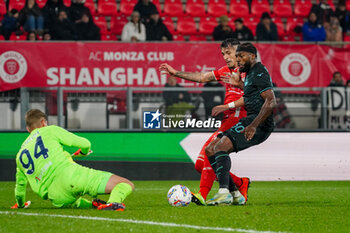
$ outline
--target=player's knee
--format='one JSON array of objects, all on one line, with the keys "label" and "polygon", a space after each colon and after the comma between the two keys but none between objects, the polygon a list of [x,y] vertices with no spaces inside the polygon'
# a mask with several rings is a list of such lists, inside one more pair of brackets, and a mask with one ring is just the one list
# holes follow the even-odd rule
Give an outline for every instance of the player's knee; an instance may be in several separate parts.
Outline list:
[{"label": "player's knee", "polygon": [[226,150],[223,145],[222,143],[218,143],[214,146],[213,151],[214,155],[215,154],[221,151],[226,151]]},{"label": "player's knee", "polygon": [[214,153],[214,149],[213,151],[214,147],[212,144],[209,144],[205,149],[206,154],[208,157],[213,155]]},{"label": "player's knee", "polygon": [[126,183],[130,185],[133,191],[134,191],[135,187],[136,186],[132,183],[134,182],[129,181],[131,180],[125,179],[126,180],[122,183]]},{"label": "player's knee", "polygon": [[111,182],[112,182],[111,185],[113,185],[108,187],[113,188],[116,186],[121,183],[125,183],[130,185],[133,191],[135,189],[135,185],[131,181],[126,178],[115,175],[114,175],[110,178],[112,179]]}]

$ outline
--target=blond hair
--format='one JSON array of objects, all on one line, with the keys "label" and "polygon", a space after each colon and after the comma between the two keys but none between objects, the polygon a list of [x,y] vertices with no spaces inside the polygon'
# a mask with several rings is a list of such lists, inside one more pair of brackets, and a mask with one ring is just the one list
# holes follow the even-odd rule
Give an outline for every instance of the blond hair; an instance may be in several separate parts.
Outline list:
[{"label": "blond hair", "polygon": [[31,129],[34,128],[38,127],[39,124],[43,117],[47,122],[47,117],[45,113],[38,109],[32,109],[28,111],[25,116],[26,126]]}]

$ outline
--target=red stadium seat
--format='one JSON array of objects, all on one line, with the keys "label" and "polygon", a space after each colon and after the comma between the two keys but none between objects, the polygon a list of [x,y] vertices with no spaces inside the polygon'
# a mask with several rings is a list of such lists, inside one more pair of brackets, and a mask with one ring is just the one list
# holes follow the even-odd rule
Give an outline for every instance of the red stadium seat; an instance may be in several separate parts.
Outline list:
[{"label": "red stadium seat", "polygon": [[98,15],[107,16],[114,16],[118,14],[118,10],[116,2],[107,0],[100,0],[98,3],[98,7],[97,12],[98,10]]},{"label": "red stadium seat", "polygon": [[205,36],[201,35],[198,36],[192,35],[189,37],[189,41],[207,41],[207,38]]},{"label": "red stadium seat", "polygon": [[0,40],[2,40],[0,41],[5,40],[4,36],[2,35],[0,35]]},{"label": "red stadium seat", "polygon": [[4,0],[0,0],[0,15],[5,15],[7,11],[6,10],[6,2],[5,4]]},{"label": "red stadium seat", "polygon": [[111,32],[117,35],[121,35],[124,25],[128,22],[127,18],[124,16],[115,16],[117,17],[112,17],[110,23]]},{"label": "red stadium seat", "polygon": [[293,31],[296,26],[300,26],[302,27],[304,23],[303,19],[299,18],[288,18],[287,21],[286,28],[286,32],[289,34],[295,34],[295,32],[293,32]]},{"label": "red stadium seat", "polygon": [[8,7],[9,12],[12,9],[17,9],[19,12],[25,5],[25,0],[10,0]]},{"label": "red stadium seat", "polygon": [[106,17],[100,16],[94,16],[93,19],[94,19],[94,23],[100,28],[100,33],[103,34],[107,34],[107,22],[105,18]]},{"label": "red stadium seat", "polygon": [[180,17],[184,16],[184,11],[183,6],[181,0],[165,0],[164,3],[164,15],[172,17]]},{"label": "red stadium seat", "polygon": [[272,17],[272,21],[276,24],[277,28],[278,34],[280,37],[284,36],[286,32],[285,31],[284,25],[281,19],[282,18],[276,17]]},{"label": "red stadium seat", "polygon": [[346,42],[349,42],[350,40],[350,36],[349,36],[345,34],[343,39],[345,43]]},{"label": "red stadium seat", "polygon": [[133,0],[121,0],[120,5],[120,13],[126,16],[130,16],[133,11],[134,8],[137,3],[137,1]]},{"label": "red stadium seat", "polygon": [[293,15],[292,7],[290,1],[288,0],[274,0],[273,5],[273,9],[274,15],[281,17],[292,17]]},{"label": "red stadium seat", "polygon": [[249,8],[248,4],[246,0],[231,0],[230,6],[229,8],[229,12],[230,16],[235,17],[248,17],[249,15]]},{"label": "red stadium seat", "polygon": [[281,39],[279,40],[289,42],[287,41],[291,42],[289,41],[295,41],[295,40],[294,36],[288,35],[283,35],[285,36],[281,37]]},{"label": "red stadium seat", "polygon": [[91,0],[89,0],[85,2],[84,5],[85,7],[86,5],[87,9],[88,7],[92,15],[95,15],[96,14],[96,10],[95,3]]},{"label": "red stadium seat", "polygon": [[177,32],[183,35],[194,35],[198,34],[196,27],[196,24],[193,18],[191,17],[187,17],[185,18],[179,18],[177,24]]},{"label": "red stadium seat", "polygon": [[186,4],[186,8],[185,10],[186,14],[188,14],[194,17],[202,17],[206,16],[205,7],[203,0],[188,0]]},{"label": "red stadium seat", "polygon": [[205,18],[201,18],[199,24],[199,33],[202,34],[207,35],[211,35],[213,32],[215,27],[218,26],[218,23],[216,19],[212,17],[203,17]]},{"label": "red stadium seat", "polygon": [[115,36],[117,35],[111,34],[102,34],[101,37],[101,41],[116,41],[119,39]]},{"label": "red stadium seat", "polygon": [[311,9],[312,5],[311,0],[295,0],[294,11],[295,16],[300,17],[307,17]]},{"label": "red stadium seat", "polygon": [[26,36],[27,35],[22,34],[24,35],[19,35],[11,34],[10,39],[11,40],[22,40],[22,41],[27,39]]},{"label": "red stadium seat", "polygon": [[48,0],[36,0],[36,2],[40,8],[43,8],[45,5],[47,1]]},{"label": "red stadium seat", "polygon": [[256,28],[258,24],[260,21],[261,20],[257,17],[248,17],[250,18],[245,18],[244,21],[244,25],[249,28],[252,32],[255,37],[256,34]]},{"label": "red stadium seat", "polygon": [[210,16],[219,17],[224,15],[228,15],[227,6],[225,1],[223,0],[209,0],[208,5],[208,15]]},{"label": "red stadium seat", "polygon": [[262,13],[266,12],[270,13],[270,6],[268,1],[266,0],[252,0],[251,7],[251,14],[256,17],[261,17]]},{"label": "red stadium seat", "polygon": [[349,12],[350,10],[350,1],[348,0],[346,2],[346,7]]},{"label": "red stadium seat", "polygon": [[172,17],[163,17],[162,20],[163,18],[163,23],[165,24],[168,29],[170,33],[174,35],[175,34],[175,30],[174,23],[171,18]]},{"label": "red stadium seat", "polygon": [[180,35],[173,35],[173,41],[185,41],[185,40],[184,36]]},{"label": "red stadium seat", "polygon": [[64,5],[67,7],[69,7],[71,4],[71,0],[63,0]]},{"label": "red stadium seat", "polygon": [[161,3],[160,5],[160,0],[152,0],[152,3],[156,5],[154,6],[156,6],[159,13],[161,14],[162,10]]}]

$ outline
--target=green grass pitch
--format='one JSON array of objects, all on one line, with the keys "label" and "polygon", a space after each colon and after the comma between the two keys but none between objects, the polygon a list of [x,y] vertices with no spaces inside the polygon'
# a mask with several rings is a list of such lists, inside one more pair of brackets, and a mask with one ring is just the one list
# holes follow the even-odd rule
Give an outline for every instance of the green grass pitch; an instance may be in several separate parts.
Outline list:
[{"label": "green grass pitch", "polygon": [[[0,182],[0,232],[40,233],[59,232],[148,232],[243,232],[249,233],[302,232],[310,232],[321,233],[328,232],[341,233],[350,232],[350,181],[316,182],[253,182],[249,191],[249,200],[246,206],[197,206],[192,203],[187,207],[172,207],[167,202],[166,195],[169,188],[176,184],[183,184],[194,191],[198,191],[199,181],[135,181],[136,191],[125,200],[126,208],[125,212],[100,211],[89,209],[54,209],[49,201],[42,200],[28,188],[27,199],[32,201],[31,208],[12,211],[9,207],[14,204],[14,182]],[[214,195],[218,188],[216,183],[210,195]],[[100,198],[107,199],[103,194]]]}]

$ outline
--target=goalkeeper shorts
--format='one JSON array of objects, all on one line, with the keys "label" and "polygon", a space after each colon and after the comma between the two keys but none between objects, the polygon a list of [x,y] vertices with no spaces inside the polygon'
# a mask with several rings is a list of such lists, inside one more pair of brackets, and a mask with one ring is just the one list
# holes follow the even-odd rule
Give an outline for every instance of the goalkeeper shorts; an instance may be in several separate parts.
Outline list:
[{"label": "goalkeeper shorts", "polygon": [[53,181],[48,189],[48,199],[50,199],[52,203],[55,207],[68,207],[74,203],[78,198],[86,194],[95,197],[99,194],[104,194],[106,185],[108,181],[113,174],[109,172],[102,171],[88,168],[75,163],[60,170],[58,175],[57,172]]}]

